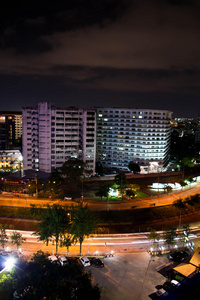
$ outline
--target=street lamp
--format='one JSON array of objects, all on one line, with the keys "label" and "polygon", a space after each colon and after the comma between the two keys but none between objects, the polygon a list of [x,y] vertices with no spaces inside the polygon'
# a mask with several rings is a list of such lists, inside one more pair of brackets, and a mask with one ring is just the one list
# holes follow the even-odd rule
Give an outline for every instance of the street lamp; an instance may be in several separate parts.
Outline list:
[{"label": "street lamp", "polygon": [[69,217],[70,223],[71,221],[71,213],[69,213],[71,212],[67,213],[67,216]]},{"label": "street lamp", "polygon": [[5,265],[5,269],[9,271],[11,271],[12,267],[13,268],[16,261],[14,257],[10,257],[6,260]]}]

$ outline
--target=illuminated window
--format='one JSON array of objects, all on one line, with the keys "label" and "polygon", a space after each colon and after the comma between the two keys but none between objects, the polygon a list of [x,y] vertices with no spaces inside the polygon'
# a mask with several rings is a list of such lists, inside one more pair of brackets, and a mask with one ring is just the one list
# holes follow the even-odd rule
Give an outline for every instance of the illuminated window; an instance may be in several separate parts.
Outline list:
[{"label": "illuminated window", "polygon": [[5,117],[4,116],[0,116],[0,123],[5,123]]}]

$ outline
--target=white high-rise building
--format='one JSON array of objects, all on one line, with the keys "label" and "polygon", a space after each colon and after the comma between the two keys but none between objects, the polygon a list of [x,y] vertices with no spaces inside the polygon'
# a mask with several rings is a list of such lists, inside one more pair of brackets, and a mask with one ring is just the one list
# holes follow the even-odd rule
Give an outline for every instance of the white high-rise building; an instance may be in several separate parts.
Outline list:
[{"label": "white high-rise building", "polygon": [[25,107],[22,109],[23,123],[23,156],[24,170],[29,169],[33,169],[48,172],[50,173],[53,169],[61,167],[65,161],[72,157],[81,159],[87,163],[93,174],[95,173],[96,147],[96,112],[94,109],[72,108],[56,108],[53,104],[45,102],[40,102],[37,107]]},{"label": "white high-rise building", "polygon": [[97,161],[101,162],[104,168],[115,169],[128,169],[128,165],[130,161],[133,161],[141,166],[142,173],[143,172],[161,171],[163,167],[167,164],[170,145],[170,140],[171,128],[170,121],[172,116],[172,112],[165,110],[143,109],[117,108],[97,108]]}]

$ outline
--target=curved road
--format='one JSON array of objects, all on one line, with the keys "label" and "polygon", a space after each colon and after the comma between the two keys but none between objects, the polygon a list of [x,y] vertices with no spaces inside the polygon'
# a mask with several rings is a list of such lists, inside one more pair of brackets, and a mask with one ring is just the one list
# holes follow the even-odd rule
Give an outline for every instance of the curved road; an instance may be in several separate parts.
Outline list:
[{"label": "curved road", "polygon": [[[143,208],[151,206],[151,205],[160,206],[172,204],[175,200],[188,197],[195,194],[200,193],[200,183],[194,183],[191,188],[187,189],[184,188],[183,191],[178,192],[174,192],[169,195],[162,195],[159,197],[154,197],[135,199],[129,201],[115,202],[108,201],[107,203],[103,202],[98,202],[90,200],[84,200],[84,203],[88,205],[91,210],[114,210],[131,209],[132,207],[137,208]],[[10,196],[0,195],[0,205],[5,206],[28,207],[30,207],[30,204],[38,204],[43,205],[48,203],[52,205],[52,204],[57,203],[64,205],[76,205],[79,203],[75,201],[67,201],[63,202],[58,199],[56,200],[50,200],[36,199],[33,197],[29,197]]]}]

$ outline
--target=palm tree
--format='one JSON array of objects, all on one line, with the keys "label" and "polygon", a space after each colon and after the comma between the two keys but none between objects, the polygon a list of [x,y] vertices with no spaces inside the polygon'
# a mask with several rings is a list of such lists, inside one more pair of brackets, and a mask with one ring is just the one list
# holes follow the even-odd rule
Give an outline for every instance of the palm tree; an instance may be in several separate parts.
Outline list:
[{"label": "palm tree", "polygon": [[37,225],[38,229],[35,233],[35,234],[39,235],[39,240],[45,241],[47,246],[48,246],[49,241],[53,238],[53,244],[55,240],[56,246],[56,254],[58,251],[58,247],[59,241],[62,246],[62,242],[63,236],[65,236],[66,232],[69,227],[69,217],[67,213],[67,207],[63,207],[59,205],[55,204],[52,206],[47,205],[45,209],[44,208],[44,213],[42,217],[42,221]]},{"label": "palm tree", "polygon": [[80,245],[80,256],[82,253],[82,244],[84,240],[84,238],[89,236],[95,229],[97,225],[98,221],[96,217],[90,210],[87,205],[85,206],[84,207],[81,203],[79,206],[75,208],[73,206],[72,211],[72,223],[70,232],[72,235],[75,242],[79,241]]},{"label": "palm tree", "polygon": [[164,234],[164,240],[165,242],[168,246],[169,247],[173,246],[175,243],[175,238],[177,237],[176,228],[172,227],[169,227],[165,229]]},{"label": "palm tree", "polygon": [[26,238],[23,238],[21,233],[20,233],[16,231],[14,231],[11,236],[11,242],[12,244],[17,246],[17,249],[19,249],[19,247],[22,243],[26,241]]},{"label": "palm tree", "polygon": [[155,229],[152,229],[149,235],[148,239],[152,241],[153,245],[153,248],[157,247],[156,246],[156,242],[158,239],[158,235]]}]

